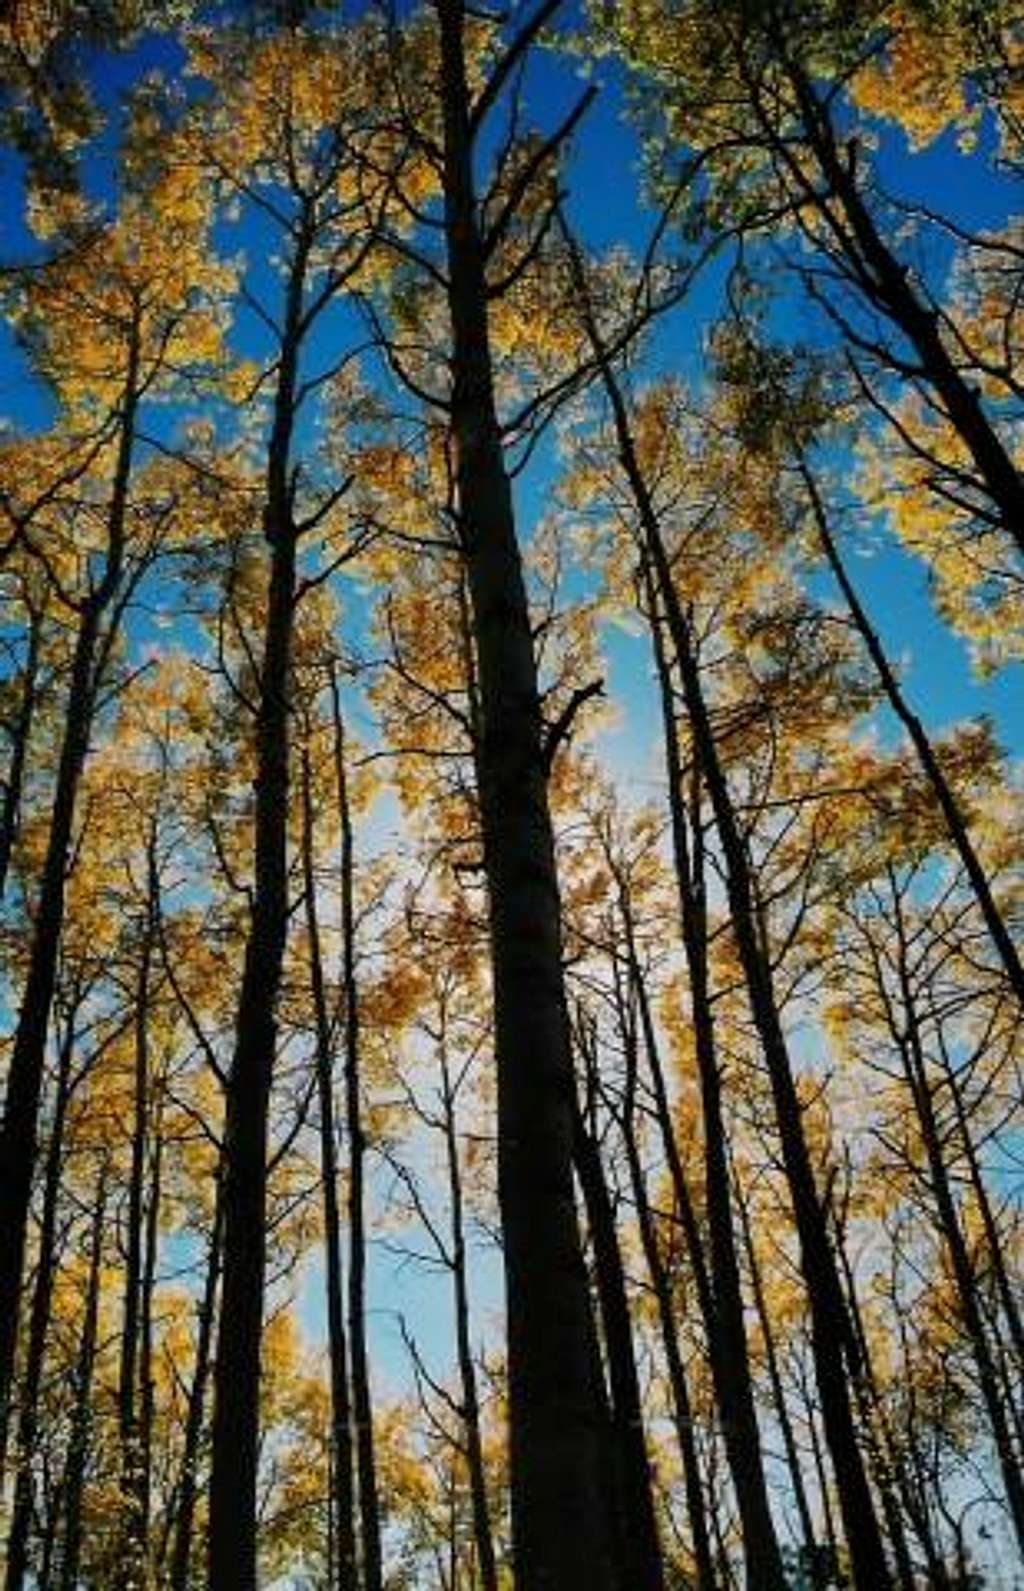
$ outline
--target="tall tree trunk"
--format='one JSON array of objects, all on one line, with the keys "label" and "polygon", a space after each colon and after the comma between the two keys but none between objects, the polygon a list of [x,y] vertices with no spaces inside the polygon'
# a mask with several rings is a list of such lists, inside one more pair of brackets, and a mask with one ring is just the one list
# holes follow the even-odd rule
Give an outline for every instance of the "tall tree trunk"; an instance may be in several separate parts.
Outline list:
[{"label": "tall tree trunk", "polygon": [[814,1469],[821,1501],[823,1527],[828,1557],[831,1564],[839,1565],[840,1559],[839,1542],[824,1455],[818,1432],[817,1412],[806,1376],[801,1376],[800,1388],[805,1408],[806,1421]]},{"label": "tall tree trunk", "polygon": [[28,623],[26,656],[22,673],[20,698],[14,723],[10,727],[11,750],[6,778],[3,784],[3,799],[0,805],[0,899],[4,896],[13,847],[19,828],[22,791],[29,744],[36,710],[43,615],[42,606],[28,601]]},{"label": "tall tree trunk", "polygon": [[792,1420],[785,1394],[771,1316],[755,1246],[748,1207],[738,1186],[734,1201],[738,1212],[756,1313],[765,1347],[765,1356],[775,1413],[785,1449],[789,1476],[807,1554],[813,1561],[819,1551]]},{"label": "tall tree trunk", "polygon": [[619,1522],[623,1541],[623,1583],[658,1590],[664,1585],[664,1572],[652,1496],[638,1373],[635,1358],[627,1289],[614,1212],[597,1143],[588,1128],[581,1111],[577,1106],[574,1127],[574,1160],[587,1214],[592,1242],[611,1399],[612,1439],[615,1448]]},{"label": "tall tree trunk", "polygon": [[1024,966],[993,895],[988,877],[974,848],[965,819],[920,719],[909,707],[893,669],[850,580],[833,537],[817,483],[803,456],[799,456],[800,469],[810,498],[819,541],[830,568],[842,592],[852,618],[871,659],[888,702],[909,737],[940,808],[948,832],[968,876],[989,933],[1017,999],[1024,1008]]},{"label": "tall tree trunk", "polygon": [[58,1531],[61,1519],[61,1494],[59,1479],[50,1490],[46,1519],[41,1534],[38,1574],[38,1591],[52,1591],[54,1583],[54,1572],[58,1548]]},{"label": "tall tree trunk", "polygon": [[988,1258],[994,1274],[998,1294],[1007,1323],[1018,1389],[1024,1386],[1024,1326],[986,1181],[979,1160],[959,1078],[954,1066],[943,1048],[943,1058],[946,1082],[953,1102],[959,1134],[967,1165],[970,1184],[985,1232]]},{"label": "tall tree trunk", "polygon": [[943,340],[939,317],[915,286],[908,268],[894,255],[879,230],[858,184],[855,167],[839,144],[831,116],[801,62],[792,57],[776,20],[771,29],[799,106],[807,141],[826,188],[826,197],[820,193],[792,147],[773,124],[772,113],[758,97],[755,104],[770,139],[800,190],[816,204],[825,226],[854,283],[874,310],[879,311],[905,336],[918,357],[922,381],[930,387],[973,461],[978,480],[998,513],[1006,533],[1024,554],[1024,480],[982,405],[980,394],[958,367],[956,359]]},{"label": "tall tree trunk", "polygon": [[677,1330],[671,1283],[660,1249],[637,1140],[635,1102],[638,1069],[636,1036],[628,1013],[618,1001],[620,1029],[626,1055],[626,1079],[620,1121],[642,1249],[655,1296],[671,1396],[674,1428],[680,1452],[699,1591],[714,1591],[719,1582],[715,1570],[708,1521],[708,1513],[701,1477],[689,1390]]},{"label": "tall tree trunk", "polygon": [[452,352],[451,424],[456,455],[457,514],[472,609],[481,705],[480,800],[491,931],[498,1091],[499,1185],[506,1282],[513,1551],[521,1591],[546,1591],[584,1582],[591,1591],[612,1591],[613,1575],[609,1530],[603,1500],[603,1416],[593,1370],[594,1326],[574,1196],[572,1169],[572,1074],[562,966],[559,898],[532,634],[494,397],[483,245],[473,175],[473,137],[463,35],[466,11],[463,0],[438,0],[444,198]]},{"label": "tall tree trunk", "polygon": [[76,1368],[74,1400],[64,1478],[65,1525],[60,1568],[59,1591],[75,1591],[79,1583],[79,1564],[82,1542],[82,1508],[92,1420],[92,1389],[96,1359],[102,1267],[102,1255],[110,1165],[105,1160],[100,1175],[92,1228],[88,1276],[82,1332]]},{"label": "tall tree trunk", "polygon": [[76,1011],[74,1004],[68,1015],[59,1051],[56,1090],[43,1179],[43,1195],[36,1271],[29,1319],[27,1349],[17,1402],[19,1422],[18,1426],[14,1499],[7,1545],[5,1591],[22,1591],[28,1567],[29,1542],[34,1510],[34,1470],[39,1424],[39,1401],[45,1357],[56,1268],[56,1225],[64,1152],[63,1133],[72,1090],[72,1066],[76,1037],[75,1025]]},{"label": "tall tree trunk", "polygon": [[151,833],[147,850],[148,895],[140,943],[134,1002],[135,1063],[133,1097],[133,1119],[128,1189],[127,1230],[118,1385],[118,1420],[121,1449],[121,1541],[116,1564],[117,1583],[127,1591],[144,1582],[146,1546],[143,1516],[143,1497],[139,1418],[139,1360],[146,1217],[146,1180],[150,1135],[150,1055],[149,1050],[150,984],[155,938],[153,871],[155,838]]},{"label": "tall tree trunk", "polygon": [[254,886],[235,1030],[235,1047],[227,1085],[224,1150],[224,1253],[221,1306],[214,1373],[214,1406],[208,1566],[210,1591],[255,1591],[257,1576],[257,1485],[260,1379],[266,1249],[267,1133],[277,1036],[276,1012],[288,932],[289,699],[296,592],[297,535],[290,468],[306,273],[313,234],[311,205],[307,204],[295,241],[290,265],[267,465],[264,532],[271,559],[255,725]]},{"label": "tall tree trunk", "polygon": [[676,590],[671,563],[662,539],[659,520],[640,468],[625,404],[608,360],[604,358],[601,369],[612,410],[622,466],[635,500],[644,555],[649,559],[675,653],[685,703],[724,858],[730,914],[753,1018],[765,1058],[800,1245],[801,1269],[811,1311],[812,1347],[829,1451],[835,1472],[856,1591],[879,1591],[891,1583],[882,1538],[859,1444],[847,1376],[847,1360],[855,1357],[849,1318],[803,1128],[801,1107],[773,989],[771,969],[761,942],[748,860],[705,699],[688,620]]},{"label": "tall tree trunk", "polygon": [[[915,1591],[915,1576],[904,1524],[904,1512],[913,1522],[914,1514],[907,1506],[908,1492],[904,1484],[902,1458],[893,1442],[875,1377],[871,1349],[858,1298],[853,1267],[849,1257],[841,1219],[833,1209],[836,1254],[844,1281],[851,1326],[856,1336],[861,1369],[854,1386],[876,1489],[882,1505],[896,1569],[896,1578],[901,1591]],[[945,1570],[931,1548],[930,1536],[919,1531],[935,1591],[949,1591]]]},{"label": "tall tree trunk", "polygon": [[891,1583],[882,1538],[859,1445],[847,1377],[847,1360],[855,1371],[855,1347],[838,1272],[803,1130],[802,1111],[774,993],[771,969],[759,932],[754,891],[747,856],[705,699],[690,625],[675,584],[673,567],[663,540],[657,511],[641,467],[624,397],[590,303],[579,251],[566,234],[585,325],[610,406],[621,468],[636,508],[638,546],[664,613],[702,777],[706,786],[724,859],[729,909],[752,1014],[766,1063],[800,1245],[802,1274],[811,1311],[813,1356],[830,1453],[836,1476],[856,1591],[880,1591]]},{"label": "tall tree trunk", "polygon": [[275,533],[257,734],[256,835],[255,887],[236,1028],[236,1043],[228,1087],[225,1135],[224,1219],[225,1229],[222,1299],[214,1378],[213,1466],[211,1475],[209,1557],[211,1591],[256,1591],[256,1503],[260,1370],[266,1237],[267,1130],[276,1036],[276,1009],[287,934],[288,684],[294,593],[295,546],[289,526]]},{"label": "tall tree trunk", "polygon": [[[749,1588],[780,1591],[785,1582],[783,1564],[768,1498],[751,1377],[733,1222],[723,1101],[707,966],[707,912],[700,813],[689,825],[683,794],[683,773],[675,711],[674,689],[650,566],[644,559],[646,599],[661,700],[669,804],[682,933],[688,970],[692,1028],[703,1112],[705,1191],[713,1284],[713,1321],[709,1321],[709,1354],[728,1460],[739,1508]],[[699,762],[694,772],[695,801],[699,801]]]},{"label": "tall tree trunk", "polygon": [[632,1114],[623,1120],[623,1133],[641,1245],[658,1309],[658,1318],[673,1409],[673,1423],[682,1464],[682,1476],[693,1543],[693,1559],[696,1565],[696,1584],[701,1591],[715,1591],[719,1581],[714,1566],[708,1524],[708,1505],[705,1498],[693,1424],[693,1411],[676,1323],[673,1289],[661,1253],[634,1131]]},{"label": "tall tree trunk", "polygon": [[352,1405],[354,1417],[363,1577],[366,1591],[382,1591],[381,1531],[373,1429],[373,1414],[366,1334],[365,1136],[362,1122],[361,1037],[354,886],[354,841],[346,763],[344,722],[336,673],[331,671],[335,777],[341,832],[340,871],[341,898],[342,962],[341,973],[344,1005],[345,1093],[346,1124],[349,1143],[349,1186],[348,1209],[350,1255],[348,1301],[352,1372]]},{"label": "tall tree trunk", "polygon": [[195,1509],[198,1492],[198,1468],[212,1358],[217,1295],[222,1263],[223,1227],[222,1164],[218,1163],[215,1175],[215,1200],[203,1292],[198,1308],[196,1353],[186,1412],[181,1467],[178,1483],[174,1541],[169,1572],[170,1591],[189,1591],[194,1582],[192,1563]]},{"label": "tall tree trunk", "polygon": [[904,1032],[898,1038],[908,1086],[919,1123],[939,1229],[949,1257],[965,1331],[975,1362],[982,1396],[993,1437],[1010,1514],[1020,1553],[1024,1554],[1024,1483],[1003,1404],[996,1367],[977,1294],[977,1282],[961,1224],[944,1154],[920,1031],[908,960],[908,946],[899,892],[894,879],[892,884],[898,952],[897,963],[903,1009]]},{"label": "tall tree trunk", "polygon": [[337,1565],[329,1583],[340,1591],[358,1591],[358,1569],[355,1528],[351,1412],[342,1264],[331,1025],[324,982],[315,871],[315,828],[308,747],[304,747],[302,767],[303,829],[302,836],[303,878],[312,993],[317,1040],[316,1062],[320,1121],[321,1174],[324,1226],[324,1251],[331,1394],[331,1499],[332,1543],[336,1537]]},{"label": "tall tree trunk", "polygon": [[466,1462],[469,1474],[474,1536],[481,1591],[498,1591],[498,1576],[486,1483],[476,1370],[472,1354],[462,1174],[458,1143],[455,1098],[442,1023],[442,1038],[439,1046],[442,1086],[443,1119],[448,1180],[452,1271],[457,1358],[462,1389],[461,1409],[465,1431]]},{"label": "tall tree trunk", "polygon": [[55,985],[59,943],[63,924],[65,888],[79,778],[86,753],[94,698],[93,668],[99,616],[90,602],[82,613],[74,655],[71,682],[46,855],[22,1003],[13,1044],[0,1139],[0,1428],[5,1432],[15,1355],[27,1224],[37,1147],[38,1124],[47,1036]]},{"label": "tall tree trunk", "polygon": [[154,1102],[154,1119],[149,1174],[149,1195],[146,1215],[141,1288],[139,1365],[138,1458],[138,1517],[143,1567],[148,1578],[152,1576],[151,1524],[153,1469],[153,1442],[156,1411],[156,1389],[153,1359],[153,1317],[159,1253],[160,1223],[164,1147],[162,1133],[162,1100],[158,1097]]},{"label": "tall tree trunk", "polygon": [[0,1453],[5,1452],[7,1419],[17,1340],[28,1217],[37,1152],[38,1123],[46,1049],[65,906],[65,892],[79,784],[88,749],[97,693],[96,667],[102,619],[121,582],[139,386],[138,320],[133,323],[122,406],[121,425],[107,517],[105,564],[101,578],[81,605],[44,863],[33,925],[26,980],[12,1046],[0,1139]]},{"label": "tall tree trunk", "polygon": [[[648,993],[628,926],[626,932],[631,974],[652,1080],[657,1115],[680,1220],[694,1274],[695,1286],[705,1324],[708,1355],[730,1471],[740,1506],[747,1582],[751,1587],[768,1583],[767,1577],[785,1574],[769,1509],[768,1522],[775,1547],[774,1558],[762,1559],[757,1517],[760,1506],[745,1488],[748,1480],[759,1475],[765,1509],[769,1507],[761,1454],[743,1312],[743,1302],[731,1220],[731,1198],[715,1212],[718,1220],[728,1213],[733,1275],[721,1268],[713,1285],[677,1143]],[[705,1115],[705,1130],[716,1121],[720,1137],[717,1148],[705,1147],[705,1163],[714,1162],[709,1185],[717,1186],[718,1162],[728,1144],[720,1108],[721,1096],[714,1050],[703,1058],[715,1067],[714,1081],[709,1076],[705,1102],[712,1105],[711,1123]],[[735,1361],[726,1350],[739,1351],[739,1344],[729,1330],[723,1329],[722,1300],[734,1288],[734,1294],[725,1305],[726,1315],[738,1310],[743,1358]],[[753,1452],[737,1440],[737,1432],[745,1429],[748,1418],[754,1421],[747,1438],[758,1443]],[[744,1526],[743,1498],[753,1519],[754,1545]],[[707,1000],[707,986],[698,982],[690,997]],[[717,1241],[722,1242],[725,1234],[718,1230]],[[783,1587],[784,1578],[771,1583]],[[707,1221],[713,1225],[710,1207]],[[727,1156],[723,1167],[728,1177]],[[704,1041],[711,1037],[705,1028]]]},{"label": "tall tree trunk", "polygon": [[[852,1410],[846,1362],[854,1363],[851,1330],[803,1127],[802,1109],[774,996],[770,967],[760,940],[745,850],[708,716],[681,608],[676,606],[674,636],[689,711],[698,743],[726,864],[731,919],[746,980],[752,1014],[766,1060],[785,1167],[800,1245],[801,1269],[811,1311],[812,1347],[828,1447],[836,1473],[840,1505],[857,1591],[876,1591],[889,1584],[889,1573]],[[666,560],[663,577],[671,579]]]}]

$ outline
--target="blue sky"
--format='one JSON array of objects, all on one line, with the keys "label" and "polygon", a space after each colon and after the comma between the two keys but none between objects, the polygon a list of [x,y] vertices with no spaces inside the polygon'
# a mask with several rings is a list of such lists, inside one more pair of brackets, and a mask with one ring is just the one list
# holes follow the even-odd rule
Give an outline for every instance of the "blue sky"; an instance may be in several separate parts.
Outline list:
[{"label": "blue sky", "polygon": [[[849,569],[892,657],[904,659],[910,699],[933,728],[940,729],[966,716],[990,713],[1003,743],[1017,754],[1024,750],[1024,693],[1019,669],[985,681],[972,674],[964,646],[934,615],[923,566],[885,540],[867,556],[851,555]],[[583,237],[595,247],[643,244],[651,218],[639,201],[640,151],[636,135],[623,116],[623,77],[609,65],[600,64],[594,78],[602,87],[579,135],[570,168],[573,212]],[[954,206],[960,219],[970,224],[999,224],[1014,200],[1008,183],[990,173],[983,159],[962,157],[949,136],[925,154],[911,154],[900,134],[885,132],[879,162],[886,182],[898,191]],[[610,694],[619,707],[619,722],[601,736],[600,747],[641,797],[657,795],[660,775],[656,750],[658,717],[646,640],[617,629],[605,637]],[[396,1309],[416,1313],[425,1352],[445,1356],[450,1343],[444,1306],[437,1290],[378,1250],[371,1275],[371,1309],[381,1370],[386,1380],[398,1377],[403,1355],[395,1326]],[[688,302],[660,323],[652,337],[651,368],[699,377],[703,343],[716,308],[721,269],[714,266],[698,284]],[[51,408],[4,329],[0,334],[0,412],[16,426],[32,429],[45,425]],[[123,57],[95,57],[90,71],[99,97],[108,107],[148,66],[173,67],[176,52],[163,41],[146,41]],[[530,76],[528,99],[538,121],[550,124],[581,87],[576,67],[540,54]],[[0,159],[0,253],[9,258],[28,244],[19,224],[21,168],[8,153]],[[517,485],[521,527],[525,536],[547,505],[553,466],[549,447]],[[231,236],[249,253],[255,275],[266,282],[266,238],[251,220]],[[821,324],[806,321],[794,298],[784,298],[778,313],[781,330],[801,336],[821,336]],[[313,1266],[303,1287],[304,1316],[314,1331],[322,1324],[317,1269]],[[477,1266],[477,1287],[484,1310],[494,1310],[498,1302],[496,1265],[492,1262]],[[87,165],[89,183],[99,195],[110,191],[109,158],[103,144]],[[250,315],[239,321],[236,337],[240,352],[257,353],[259,344]]]}]

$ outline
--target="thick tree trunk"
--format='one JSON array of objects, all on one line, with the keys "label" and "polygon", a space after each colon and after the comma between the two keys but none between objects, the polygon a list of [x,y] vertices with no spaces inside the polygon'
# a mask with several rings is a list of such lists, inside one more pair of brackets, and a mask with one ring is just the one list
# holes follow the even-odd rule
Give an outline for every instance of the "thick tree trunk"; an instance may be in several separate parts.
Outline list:
[{"label": "thick tree trunk", "polygon": [[64,1151],[63,1132],[72,1089],[71,1070],[75,1044],[75,1010],[70,1011],[60,1047],[55,1098],[44,1172],[41,1221],[24,1369],[19,1388],[15,1486],[7,1549],[4,1591],[22,1591],[28,1567],[30,1534],[34,1510],[34,1471],[39,1424],[39,1400],[47,1342],[56,1266],[56,1227]]},{"label": "thick tree trunk", "polygon": [[462,0],[435,0],[440,30],[446,233],[452,349],[451,424],[455,446],[458,516],[472,609],[481,701],[480,800],[491,929],[499,1122],[499,1185],[506,1273],[512,1526],[517,1582],[522,1591],[545,1591],[585,1583],[590,1591],[612,1591],[613,1576],[601,1452],[605,1432],[592,1359],[594,1328],[575,1204],[572,1171],[572,1075],[562,970],[559,898],[546,781],[536,666],[511,499],[494,402],[483,251],[474,187]]},{"label": "thick tree trunk", "polygon": [[235,1046],[227,1087],[223,1172],[224,1252],[221,1306],[214,1377],[214,1405],[208,1565],[210,1591],[255,1591],[257,1576],[257,1484],[261,1350],[265,1277],[268,1119],[277,1039],[276,1013],[288,932],[288,842],[291,656],[296,596],[296,545],[290,453],[294,425],[305,279],[312,240],[312,217],[307,206],[291,258],[267,468],[264,525],[270,565],[255,731],[254,887],[235,1031]]},{"label": "thick tree trunk", "polygon": [[268,1115],[277,1033],[275,1014],[285,951],[288,920],[287,829],[289,782],[288,693],[295,582],[295,543],[290,525],[282,524],[273,528],[272,561],[257,730],[255,886],[237,1020],[235,1050],[228,1084],[225,1131],[223,1286],[214,1380],[213,1458],[210,1488],[209,1591],[256,1591],[256,1517],[260,1371],[266,1238],[267,1154]]}]

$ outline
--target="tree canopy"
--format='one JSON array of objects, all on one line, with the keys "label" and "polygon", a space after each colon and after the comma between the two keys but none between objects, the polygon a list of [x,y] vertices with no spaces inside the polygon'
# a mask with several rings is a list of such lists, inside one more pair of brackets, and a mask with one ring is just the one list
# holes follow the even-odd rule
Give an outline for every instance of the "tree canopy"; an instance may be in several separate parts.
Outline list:
[{"label": "tree canopy", "polygon": [[0,1562],[6,1591],[568,1591],[996,1591],[1024,1585],[1024,1216],[1020,1172],[1024,1000],[1020,676],[1024,566],[1024,22],[1012,0],[624,0],[364,6],[9,2],[0,7],[0,1098]]}]

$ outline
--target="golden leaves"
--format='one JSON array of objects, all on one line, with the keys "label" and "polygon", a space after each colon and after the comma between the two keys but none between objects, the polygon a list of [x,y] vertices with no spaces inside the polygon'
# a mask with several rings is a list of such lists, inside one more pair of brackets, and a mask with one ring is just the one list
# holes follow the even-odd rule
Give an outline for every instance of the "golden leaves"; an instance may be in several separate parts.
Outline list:
[{"label": "golden leaves", "polygon": [[853,78],[850,91],[856,103],[872,114],[898,123],[914,149],[925,147],[954,125],[965,148],[980,118],[968,99],[966,73],[969,63],[964,53],[966,31],[945,8],[896,3],[886,6],[884,21],[887,38],[884,48],[874,52]]},{"label": "golden leaves", "polygon": [[983,500],[973,501],[970,480],[971,463],[964,443],[949,423],[917,399],[907,398],[898,406],[899,425],[910,446],[886,437],[868,437],[860,445],[862,464],[861,490],[867,502],[884,513],[907,549],[925,562],[934,583],[935,599],[944,619],[969,641],[977,667],[986,673],[1018,656],[1024,631],[1024,611],[1019,584],[1012,568],[1013,555],[1002,533],[988,522]]}]

